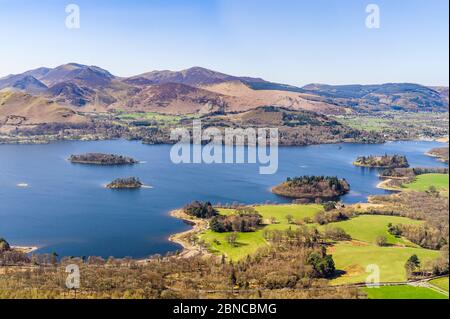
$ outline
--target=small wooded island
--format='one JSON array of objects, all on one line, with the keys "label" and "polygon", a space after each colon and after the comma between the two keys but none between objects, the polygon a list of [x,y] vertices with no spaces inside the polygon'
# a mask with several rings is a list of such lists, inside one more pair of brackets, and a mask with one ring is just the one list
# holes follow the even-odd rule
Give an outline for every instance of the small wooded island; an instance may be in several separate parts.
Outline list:
[{"label": "small wooded island", "polygon": [[135,159],[128,157],[120,155],[109,154],[95,153],[86,153],[88,154],[75,155],[71,155],[69,159],[70,162],[78,164],[101,165],[131,165],[139,163]]},{"label": "small wooded island", "polygon": [[350,190],[350,184],[344,179],[338,179],[337,177],[315,176],[303,176],[301,177],[289,178],[283,183],[272,188],[273,193],[281,196],[298,199],[307,202],[318,202],[326,200],[333,200],[338,198],[343,195],[347,194]]},{"label": "small wooded island", "polygon": [[356,166],[374,168],[407,168],[410,166],[406,157],[401,155],[387,155],[382,156],[373,156],[375,155],[368,156],[359,156],[353,164]]},{"label": "small wooded island", "polygon": [[110,189],[136,189],[140,188],[144,185],[143,184],[139,179],[139,178],[134,177],[131,177],[127,178],[120,178],[116,179],[107,185],[106,187]]}]

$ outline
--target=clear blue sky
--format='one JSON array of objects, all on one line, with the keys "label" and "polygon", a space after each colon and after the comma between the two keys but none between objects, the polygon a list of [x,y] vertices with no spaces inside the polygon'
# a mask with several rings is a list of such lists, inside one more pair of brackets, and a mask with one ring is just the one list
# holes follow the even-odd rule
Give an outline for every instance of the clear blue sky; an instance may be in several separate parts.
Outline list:
[{"label": "clear blue sky", "polygon": [[[93,0],[0,0],[0,76],[20,72],[41,66],[53,67],[64,63],[73,62],[100,66],[119,76],[129,76],[157,69],[182,69],[194,66],[201,66],[231,74],[262,77],[268,80],[296,85],[311,83],[347,84],[353,83],[414,82],[429,85],[449,85],[449,13],[448,0],[183,0],[149,0],[145,1]],[[65,6],[71,3],[78,4],[81,10],[81,29],[71,31],[65,27]],[[381,29],[369,29],[365,27],[366,7],[370,3],[377,3],[381,10]]]}]

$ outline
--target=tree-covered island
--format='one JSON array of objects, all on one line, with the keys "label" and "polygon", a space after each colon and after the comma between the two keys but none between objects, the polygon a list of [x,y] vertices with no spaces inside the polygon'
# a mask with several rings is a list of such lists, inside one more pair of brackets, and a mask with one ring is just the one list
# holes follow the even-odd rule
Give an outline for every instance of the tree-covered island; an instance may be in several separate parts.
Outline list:
[{"label": "tree-covered island", "polygon": [[344,179],[338,179],[337,177],[319,176],[300,176],[302,177],[287,178],[286,182],[283,183],[272,188],[272,192],[275,194],[286,197],[293,198],[310,202],[317,201],[332,200],[344,195],[350,191],[350,184]]},{"label": "tree-covered island", "polygon": [[393,155],[388,155],[386,154],[382,156],[376,156],[372,155],[368,156],[362,156],[358,157],[354,163],[355,166],[375,168],[407,168],[410,166],[406,156],[398,155],[397,154]]},{"label": "tree-covered island", "polygon": [[107,185],[106,187],[110,189],[136,189],[140,188],[144,185],[143,184],[139,179],[139,178],[134,177],[131,177],[127,178],[120,178],[116,179]]},{"label": "tree-covered island", "polygon": [[88,154],[75,155],[71,155],[69,159],[71,163],[81,164],[98,165],[131,165],[139,163],[138,161],[130,157],[119,155],[112,154],[92,153],[86,153]]}]

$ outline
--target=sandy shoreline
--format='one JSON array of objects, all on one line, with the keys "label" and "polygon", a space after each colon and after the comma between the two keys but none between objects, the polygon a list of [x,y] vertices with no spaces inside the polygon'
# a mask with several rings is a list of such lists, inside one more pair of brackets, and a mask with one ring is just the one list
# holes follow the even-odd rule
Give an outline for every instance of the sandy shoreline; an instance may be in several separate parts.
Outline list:
[{"label": "sandy shoreline", "polygon": [[385,180],[384,180],[377,184],[377,188],[385,190],[398,192],[402,190],[399,188],[390,187],[389,184],[391,181],[392,183],[393,178],[389,178]]},{"label": "sandy shoreline", "polygon": [[181,210],[174,210],[169,213],[170,216],[181,220],[192,226],[192,229],[181,233],[174,234],[169,237],[169,241],[176,243],[182,246],[183,250],[179,256],[179,257],[184,258],[188,258],[202,255],[207,256],[205,255],[212,256],[206,249],[192,243],[191,238],[199,234],[208,229],[209,225],[208,221],[200,219],[194,218],[188,215]]},{"label": "sandy shoreline", "polygon": [[439,138],[435,140],[436,142],[445,143],[449,143],[449,138],[448,136],[446,137]]},{"label": "sandy shoreline", "polygon": [[431,151],[427,152],[424,154],[430,157],[435,158],[436,160],[441,162],[444,163],[448,164],[448,159],[447,159],[437,154],[431,153]]},{"label": "sandy shoreline", "polygon": [[11,246],[11,249],[14,250],[27,254],[29,254],[39,249],[39,247],[33,246]]}]

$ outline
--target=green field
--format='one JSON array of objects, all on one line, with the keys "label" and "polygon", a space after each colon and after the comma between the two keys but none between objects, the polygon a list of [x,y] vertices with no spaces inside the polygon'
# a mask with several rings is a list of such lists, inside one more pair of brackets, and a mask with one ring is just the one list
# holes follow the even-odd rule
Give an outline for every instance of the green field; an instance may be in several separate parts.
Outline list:
[{"label": "green field", "polygon": [[211,252],[220,255],[224,255],[230,260],[235,261],[244,258],[248,255],[254,254],[259,248],[263,247],[268,244],[263,237],[263,232],[260,230],[256,232],[250,233],[239,233],[237,240],[237,246],[235,247],[231,246],[227,241],[226,238],[230,233],[217,233],[209,230],[200,236],[201,240],[205,241],[208,245]]},{"label": "green field", "polygon": [[445,295],[425,287],[401,286],[395,286],[391,287],[369,288],[364,288],[364,290],[367,294],[369,299],[449,299]]},{"label": "green field", "polygon": [[386,111],[388,112],[381,112],[375,115],[349,114],[342,116],[335,116],[335,119],[343,124],[362,131],[370,131],[381,132],[390,136],[403,136],[406,130],[411,137],[422,135],[425,129],[428,131],[439,132],[448,127],[448,115],[437,113],[430,113],[424,114],[420,113],[394,112]]},{"label": "green field", "polygon": [[[377,215],[362,215],[346,221],[330,224],[333,226],[343,228],[354,240],[350,242],[340,242],[330,247],[328,251],[332,255],[338,270],[343,272],[342,276],[332,280],[332,284],[364,283],[369,273],[366,273],[366,267],[375,264],[380,268],[380,282],[397,282],[406,281],[406,272],[404,266],[408,258],[416,253],[423,264],[440,256],[440,252],[420,248],[403,238],[397,238],[388,233],[388,224],[418,224],[422,222],[401,217]],[[263,217],[267,225],[252,233],[239,233],[236,247],[231,246],[227,241],[228,233],[216,233],[209,230],[200,235],[200,239],[209,247],[210,251],[218,255],[224,254],[229,259],[234,261],[242,259],[254,253],[260,248],[268,245],[263,236],[264,230],[281,230],[298,227],[287,223],[286,215],[291,215],[295,221],[307,217],[312,217],[323,209],[321,205],[281,205],[279,206],[260,206],[254,207]],[[390,246],[380,247],[375,244],[375,239],[381,235],[386,236]],[[225,216],[235,212],[231,209],[220,209],[219,212]],[[271,218],[275,218],[278,223],[274,224],[267,223]],[[323,229],[324,225],[318,228]]]},{"label": "green field", "polygon": [[[406,273],[404,266],[407,259],[414,254],[417,254],[423,263],[438,257],[440,253],[437,251],[428,250],[418,247],[414,244],[403,238],[398,238],[388,233],[388,224],[420,224],[421,222],[406,218],[394,216],[370,215],[364,215],[342,222],[332,224],[332,225],[343,229],[356,241],[339,243],[328,250],[333,256],[337,269],[346,273],[333,281],[333,284],[343,284],[364,282],[369,274],[366,271],[366,267],[373,264],[380,268],[380,278],[381,282],[394,282],[406,280]],[[375,242],[378,236],[385,236],[391,246],[383,247],[377,246]]]},{"label": "green field", "polygon": [[449,174],[425,174],[423,175],[418,175],[414,182],[402,185],[402,189],[403,188],[410,190],[423,191],[427,191],[432,186],[436,187],[439,190],[444,190],[449,191]]},{"label": "green field", "polygon": [[448,292],[449,290],[449,277],[443,277],[445,278],[441,278],[430,281],[430,284],[438,287]]},{"label": "green field", "polygon": [[368,265],[377,265],[380,270],[380,282],[399,282],[406,281],[406,272],[404,266],[408,258],[415,254],[418,256],[423,264],[440,256],[440,252],[421,248],[404,247],[381,247],[371,244],[364,244],[352,242],[341,242],[330,249],[329,252],[333,257],[337,269],[345,272],[343,275],[333,280],[332,284],[364,283],[369,274],[365,271]]},{"label": "green field", "polygon": [[[302,219],[306,217],[314,217],[318,212],[323,211],[322,205],[267,205],[263,206],[259,206],[255,207],[258,213],[262,215],[265,220],[272,218],[276,218],[280,225],[284,225],[288,224],[286,216],[291,215],[294,220]],[[219,209],[219,213],[223,215],[228,215],[234,213],[235,210],[231,209]]]},{"label": "green field", "polygon": [[389,245],[405,245],[413,247],[417,246],[403,238],[398,238],[392,235],[388,231],[388,224],[391,223],[394,225],[401,224],[407,225],[416,224],[420,224],[423,222],[395,216],[367,215],[363,215],[346,221],[329,224],[332,226],[338,227],[343,229],[355,240],[366,242],[375,245],[377,236],[385,236]]},{"label": "green field", "polygon": [[120,112],[117,116],[120,120],[131,121],[154,121],[159,123],[157,124],[167,124],[165,125],[174,124],[178,124],[182,120],[188,118],[195,118],[199,115],[186,115],[182,116],[174,115],[168,115],[152,112],[139,112],[129,113],[124,111],[120,111]]},{"label": "green field", "polygon": [[338,121],[339,121],[343,124],[359,130],[366,131],[371,131],[380,132],[391,127],[391,122],[388,120],[380,118],[370,117],[365,118],[363,117],[346,117],[348,118],[337,117]]},{"label": "green field", "polygon": [[[257,231],[252,233],[239,233],[237,240],[237,247],[232,246],[226,241],[227,233],[217,233],[209,230],[200,235],[200,239],[204,241],[213,253],[220,255],[224,254],[231,260],[238,260],[244,258],[248,255],[254,254],[258,249],[267,245],[263,235],[264,230],[284,230],[290,227],[294,228],[298,226],[288,224],[286,216],[291,215],[294,220],[301,219],[307,217],[312,217],[323,209],[321,205],[269,205],[265,206],[259,206],[254,208],[262,215],[266,224],[272,218],[276,219],[278,223],[265,226],[261,228]],[[227,215],[234,213],[234,209],[219,209],[220,214]]]}]

